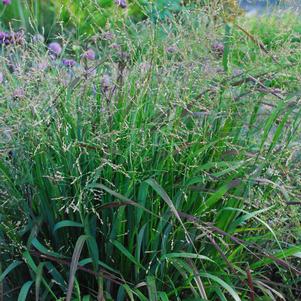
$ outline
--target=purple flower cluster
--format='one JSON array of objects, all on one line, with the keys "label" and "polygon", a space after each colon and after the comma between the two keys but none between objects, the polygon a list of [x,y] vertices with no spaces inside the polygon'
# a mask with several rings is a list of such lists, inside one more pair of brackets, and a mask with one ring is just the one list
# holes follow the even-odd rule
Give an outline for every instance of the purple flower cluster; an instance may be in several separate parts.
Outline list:
[{"label": "purple flower cluster", "polygon": [[24,34],[22,31],[16,32],[4,32],[0,31],[0,45],[5,45],[18,44],[22,44],[24,40]]},{"label": "purple flower cluster", "polygon": [[[63,49],[61,45],[57,42],[51,42],[48,46],[48,48],[50,55],[53,58],[51,59],[56,59],[62,52]],[[89,48],[82,54],[82,58],[86,59],[87,60],[92,61],[96,59],[96,54],[94,50],[90,48]],[[70,68],[74,67],[77,63],[74,59],[70,59],[64,58],[62,60],[62,65],[64,65],[66,67]]]},{"label": "purple flower cluster", "polygon": [[[63,58],[59,63],[58,58],[63,54],[63,48],[60,43],[55,41],[50,43],[49,43],[47,47],[49,56],[54,63],[58,63],[68,68],[72,68],[78,65],[78,64],[74,59],[70,58]],[[24,31],[14,32],[6,32],[0,31],[0,45],[22,44],[24,41]],[[96,58],[96,54],[94,50],[89,48],[82,53],[81,57],[87,61],[94,61]],[[37,43],[44,43],[44,37],[39,34],[32,37],[32,42]],[[45,70],[48,66],[47,60],[36,64],[36,65],[39,70]],[[4,82],[3,81],[3,75],[0,71],[0,83]],[[20,95],[15,95],[14,98],[21,98]],[[14,68],[12,71],[15,71],[15,65]]]},{"label": "purple flower cluster", "polygon": [[11,4],[11,0],[2,0],[3,5],[10,5]]}]

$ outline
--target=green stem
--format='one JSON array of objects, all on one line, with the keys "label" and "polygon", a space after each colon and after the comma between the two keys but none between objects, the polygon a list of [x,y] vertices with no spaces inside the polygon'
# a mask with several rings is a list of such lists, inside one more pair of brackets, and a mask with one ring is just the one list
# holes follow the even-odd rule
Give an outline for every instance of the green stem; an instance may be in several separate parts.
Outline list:
[{"label": "green stem", "polygon": [[231,27],[228,22],[227,24],[226,22],[225,29],[224,46],[223,63],[224,71],[227,72],[229,71],[229,58],[230,50],[231,32]]}]

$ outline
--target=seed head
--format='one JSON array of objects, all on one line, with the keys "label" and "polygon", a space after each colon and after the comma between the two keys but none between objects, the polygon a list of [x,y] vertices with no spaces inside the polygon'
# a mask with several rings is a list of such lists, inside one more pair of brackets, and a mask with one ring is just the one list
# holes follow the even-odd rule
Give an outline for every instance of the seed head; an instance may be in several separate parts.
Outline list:
[{"label": "seed head", "polygon": [[45,39],[43,35],[39,34],[36,34],[32,37],[32,41],[35,43],[44,43]]}]

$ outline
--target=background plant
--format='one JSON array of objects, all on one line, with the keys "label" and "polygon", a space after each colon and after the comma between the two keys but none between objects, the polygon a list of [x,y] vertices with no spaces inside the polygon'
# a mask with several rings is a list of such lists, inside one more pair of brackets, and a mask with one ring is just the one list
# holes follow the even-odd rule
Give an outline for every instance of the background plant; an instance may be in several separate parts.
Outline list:
[{"label": "background plant", "polygon": [[[68,0],[54,1],[50,0],[44,1],[29,0],[23,1],[14,0],[10,5],[1,5],[1,26],[6,27],[12,26],[15,29],[23,28],[30,32],[34,33],[38,32],[43,33],[49,38],[61,31],[61,29],[58,22],[64,22],[64,29],[77,28],[77,34],[91,34],[97,32],[108,24],[116,26],[128,18],[134,21],[140,21],[150,16],[154,20],[161,18],[170,17],[172,13],[179,12],[183,7],[183,1],[151,1],[137,0],[127,1],[128,7],[125,9],[118,8],[114,0],[85,1],[81,0],[73,1]],[[184,4],[190,5],[195,1],[189,1]]]}]

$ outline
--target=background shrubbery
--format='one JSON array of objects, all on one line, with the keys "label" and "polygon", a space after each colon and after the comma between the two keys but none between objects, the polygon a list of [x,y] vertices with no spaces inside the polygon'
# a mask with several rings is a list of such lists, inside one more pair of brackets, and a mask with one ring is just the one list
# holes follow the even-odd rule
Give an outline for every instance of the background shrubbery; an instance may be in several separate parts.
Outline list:
[{"label": "background shrubbery", "polygon": [[46,36],[53,35],[60,31],[59,21],[63,21],[65,30],[75,27],[78,34],[86,34],[98,32],[99,27],[103,27],[107,24],[114,26],[122,24],[124,19],[130,19],[134,21],[139,21],[149,17],[155,20],[164,18],[182,10],[184,5],[186,6],[205,4],[201,1],[163,0],[148,1],[144,0],[127,0],[128,8],[125,10],[119,9],[114,0],[89,0],[85,1],[81,0],[64,0],[58,1],[48,0],[44,1],[34,0],[29,0],[23,1],[15,0],[7,8],[2,5],[1,9],[6,9],[2,12],[1,25],[6,27],[9,24],[16,28],[21,27],[25,28],[29,31],[33,32],[45,30]]}]

